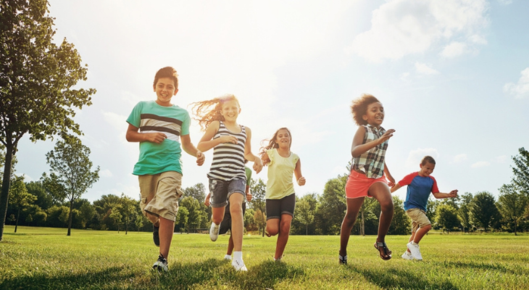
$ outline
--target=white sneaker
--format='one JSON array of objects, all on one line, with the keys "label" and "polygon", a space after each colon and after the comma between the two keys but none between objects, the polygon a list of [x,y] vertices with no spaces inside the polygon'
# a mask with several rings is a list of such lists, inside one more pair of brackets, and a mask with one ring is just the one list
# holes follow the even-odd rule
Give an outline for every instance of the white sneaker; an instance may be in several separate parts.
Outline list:
[{"label": "white sneaker", "polygon": [[232,259],[231,255],[225,255],[224,260],[232,260]]},{"label": "white sneaker", "polygon": [[413,258],[420,261],[422,260],[422,256],[420,250],[419,245],[411,242],[410,241],[407,245],[407,247],[410,251]]},{"label": "white sneaker", "polygon": [[210,237],[211,241],[216,241],[218,237],[219,233],[220,225],[216,225],[216,224],[212,222],[210,229]]},{"label": "white sneaker", "polygon": [[153,264],[152,268],[153,270],[157,270],[160,272],[168,272],[168,264],[167,260],[160,255],[157,261]]},{"label": "white sneaker", "polygon": [[413,257],[411,253],[407,251],[405,251],[401,257],[406,260],[413,260]]},{"label": "white sneaker", "polygon": [[238,260],[234,259],[232,262],[232,266],[234,267],[236,271],[241,271],[246,272],[248,271],[243,261],[244,260]]}]

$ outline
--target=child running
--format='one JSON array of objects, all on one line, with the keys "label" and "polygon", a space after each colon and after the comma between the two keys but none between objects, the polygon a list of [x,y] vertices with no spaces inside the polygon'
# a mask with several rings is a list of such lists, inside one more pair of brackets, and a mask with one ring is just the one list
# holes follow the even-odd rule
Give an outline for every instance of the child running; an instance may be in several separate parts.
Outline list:
[{"label": "child running", "polygon": [[[219,234],[225,234],[230,229],[230,236],[226,255],[225,255],[224,259],[228,260],[232,260],[232,255],[234,246],[232,237],[231,232],[231,222],[230,205],[229,200],[225,210],[224,217],[220,225]],[[245,191],[246,195],[246,199],[249,203],[252,198],[250,191],[249,181],[250,183],[252,173],[251,169],[245,166],[246,181],[246,189]],[[210,199],[211,193],[207,194],[204,204],[209,207],[210,205]],[[246,210],[246,204],[247,203],[243,202],[242,206],[243,218]],[[245,164],[249,161],[245,160]]]},{"label": "child running", "polygon": [[340,264],[347,264],[347,247],[350,235],[360,209],[366,196],[374,198],[379,202],[381,209],[377,239],[374,246],[379,252],[380,257],[384,260],[390,260],[392,252],[388,248],[385,242],[385,238],[391,223],[393,215],[393,203],[386,177],[389,181],[389,186],[393,186],[395,181],[391,175],[385,162],[385,157],[389,139],[393,136],[394,129],[385,130],[381,125],[385,116],[383,105],[378,99],[371,95],[364,94],[361,98],[354,100],[351,107],[354,120],[359,127],[353,139],[351,153],[353,158],[350,174],[345,189],[347,200],[347,210],[341,226],[341,233],[339,259]]},{"label": "child running", "polygon": [[306,181],[301,172],[300,158],[294,153],[290,151],[292,140],[291,132],[286,128],[279,128],[275,133],[267,146],[262,147],[260,154],[264,165],[268,165],[268,178],[266,190],[266,208],[267,220],[266,231],[268,237],[278,235],[274,260],[280,261],[289,238],[289,234],[294,212],[296,198],[292,178],[294,173],[299,186],[305,185]]},{"label": "child running", "polygon": [[133,174],[138,176],[141,196],[140,206],[143,213],[153,224],[153,238],[155,245],[160,247],[158,260],[154,263],[153,268],[159,271],[168,271],[168,265],[167,260],[174,230],[174,224],[178,210],[178,200],[182,195],[181,187],[182,171],[180,159],[181,155],[181,145],[185,152],[197,158],[196,162],[200,166],[204,163],[205,157],[191,142],[189,133],[190,119],[188,112],[181,107],[171,104],[171,99],[178,93],[178,80],[176,72],[172,67],[166,67],[159,70],[155,76],[153,87],[157,97],[156,101],[139,102],[134,108],[127,120],[129,124],[126,134],[127,142],[139,142],[140,148],[140,154],[139,159],[134,168]]},{"label": "child running", "polygon": [[200,125],[205,132],[197,147],[203,152],[213,148],[213,158],[211,167],[208,174],[211,197],[212,215],[212,222],[210,230],[210,237],[213,242],[217,240],[221,223],[223,219],[226,205],[230,201],[231,227],[231,232],[234,248],[232,264],[236,271],[247,271],[242,256],[243,226],[243,217],[242,206],[245,197],[246,179],[244,159],[254,162],[253,168],[258,174],[262,168],[261,160],[251,152],[251,128],[237,124],[237,118],[241,111],[239,102],[234,95],[227,95],[219,98],[194,103],[194,109]]},{"label": "child running", "polygon": [[424,236],[431,228],[431,224],[426,214],[426,208],[430,192],[438,199],[445,198],[450,198],[457,197],[458,190],[453,190],[449,193],[440,193],[435,179],[431,174],[434,170],[436,162],[431,156],[425,156],[422,160],[420,166],[420,171],[412,173],[406,176],[394,186],[391,188],[391,192],[394,192],[403,186],[407,185],[407,192],[406,199],[404,203],[404,209],[412,221],[412,233],[407,245],[407,249],[401,257],[407,260],[422,260],[422,256],[418,244]]}]

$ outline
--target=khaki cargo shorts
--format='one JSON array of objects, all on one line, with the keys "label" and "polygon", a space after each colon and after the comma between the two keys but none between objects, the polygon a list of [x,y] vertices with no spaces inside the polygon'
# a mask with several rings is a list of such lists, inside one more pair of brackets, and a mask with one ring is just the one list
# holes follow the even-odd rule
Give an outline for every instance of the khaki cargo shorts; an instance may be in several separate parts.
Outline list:
[{"label": "khaki cargo shorts", "polygon": [[413,208],[406,211],[406,214],[411,218],[412,222],[412,233],[417,232],[418,228],[426,226],[432,224],[426,215],[425,211],[422,210],[417,208]]},{"label": "khaki cargo shorts", "polygon": [[178,210],[178,200],[183,194],[181,187],[182,174],[175,171],[169,171],[153,175],[144,175],[138,176],[141,196],[140,205],[143,214],[155,225],[159,225],[159,216],[175,222]]}]

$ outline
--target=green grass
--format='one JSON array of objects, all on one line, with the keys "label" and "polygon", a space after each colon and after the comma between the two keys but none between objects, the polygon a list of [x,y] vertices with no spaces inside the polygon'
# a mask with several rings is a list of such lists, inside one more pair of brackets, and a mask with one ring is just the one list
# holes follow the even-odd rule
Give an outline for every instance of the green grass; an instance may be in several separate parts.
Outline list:
[{"label": "green grass", "polygon": [[393,260],[382,261],[373,247],[375,236],[351,237],[348,250],[349,266],[338,266],[339,236],[291,236],[282,263],[276,263],[272,261],[276,238],[263,238],[259,236],[245,236],[243,249],[244,259],[249,271],[245,273],[235,273],[229,262],[222,261],[228,241],[228,236],[221,236],[217,242],[211,242],[208,235],[186,234],[174,236],[169,261],[170,273],[160,274],[149,270],[156,259],[158,251],[152,242],[152,234],[131,232],[127,235],[121,232],[73,230],[70,237],[66,237],[66,229],[21,227],[15,235],[12,226],[5,226],[4,239],[0,244],[0,289],[76,289],[80,288],[99,289],[273,289],[529,289],[529,235],[496,234],[480,235],[429,235],[420,243],[424,262],[412,262],[401,259],[408,237],[404,236],[387,236],[387,244],[393,251]]}]

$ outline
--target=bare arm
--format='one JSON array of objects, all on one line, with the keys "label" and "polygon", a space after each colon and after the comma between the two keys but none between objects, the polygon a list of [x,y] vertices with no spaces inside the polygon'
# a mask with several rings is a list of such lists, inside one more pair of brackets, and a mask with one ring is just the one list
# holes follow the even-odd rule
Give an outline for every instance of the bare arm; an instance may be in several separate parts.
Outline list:
[{"label": "bare arm", "polygon": [[167,137],[165,134],[161,133],[140,133],[138,128],[130,124],[129,125],[126,134],[126,140],[129,142],[145,142],[145,141],[154,143],[159,144],[163,142]]},{"label": "bare arm", "polygon": [[262,165],[265,166],[269,164],[271,162],[269,157],[266,151],[261,155],[261,157]]},{"label": "bare arm", "polygon": [[388,185],[389,187],[393,187],[395,185],[395,181],[390,172],[385,162],[384,163],[384,171],[386,178],[389,182]]},{"label": "bare arm", "polygon": [[306,179],[302,176],[300,160],[298,158],[294,172],[298,185],[301,186],[305,185],[306,181]]},{"label": "bare arm", "polygon": [[369,150],[384,142],[393,136],[393,134],[395,131],[394,129],[390,129],[385,132],[381,137],[375,140],[363,144],[363,140],[365,135],[365,128],[362,126],[360,126],[355,134],[353,141],[351,153],[353,157],[357,157]]},{"label": "bare arm", "polygon": [[200,166],[204,163],[205,159],[205,158],[204,154],[193,145],[190,138],[190,134],[186,135],[180,136],[182,147],[186,153],[197,158],[196,162],[198,166]]},{"label": "bare arm", "polygon": [[236,137],[232,136],[223,136],[214,140],[213,138],[218,131],[219,127],[219,121],[214,121],[206,127],[206,131],[201,139],[197,145],[197,149],[201,151],[201,152],[205,152],[213,148],[219,144],[224,143],[230,143],[237,144],[238,141]]},{"label": "bare arm", "polygon": [[449,193],[440,193],[442,192],[437,193],[433,193],[434,197],[438,199],[447,198],[457,197],[458,191],[459,190],[453,190]]},{"label": "bare arm", "polygon": [[251,150],[251,129],[248,127],[246,127],[246,135],[247,135],[245,147],[245,158],[246,160],[254,162],[253,168],[257,174],[261,171],[263,165],[262,164],[261,159],[253,154]]},{"label": "bare arm", "polygon": [[391,193],[392,193],[401,188],[401,187],[398,183],[394,185],[391,189]]}]

